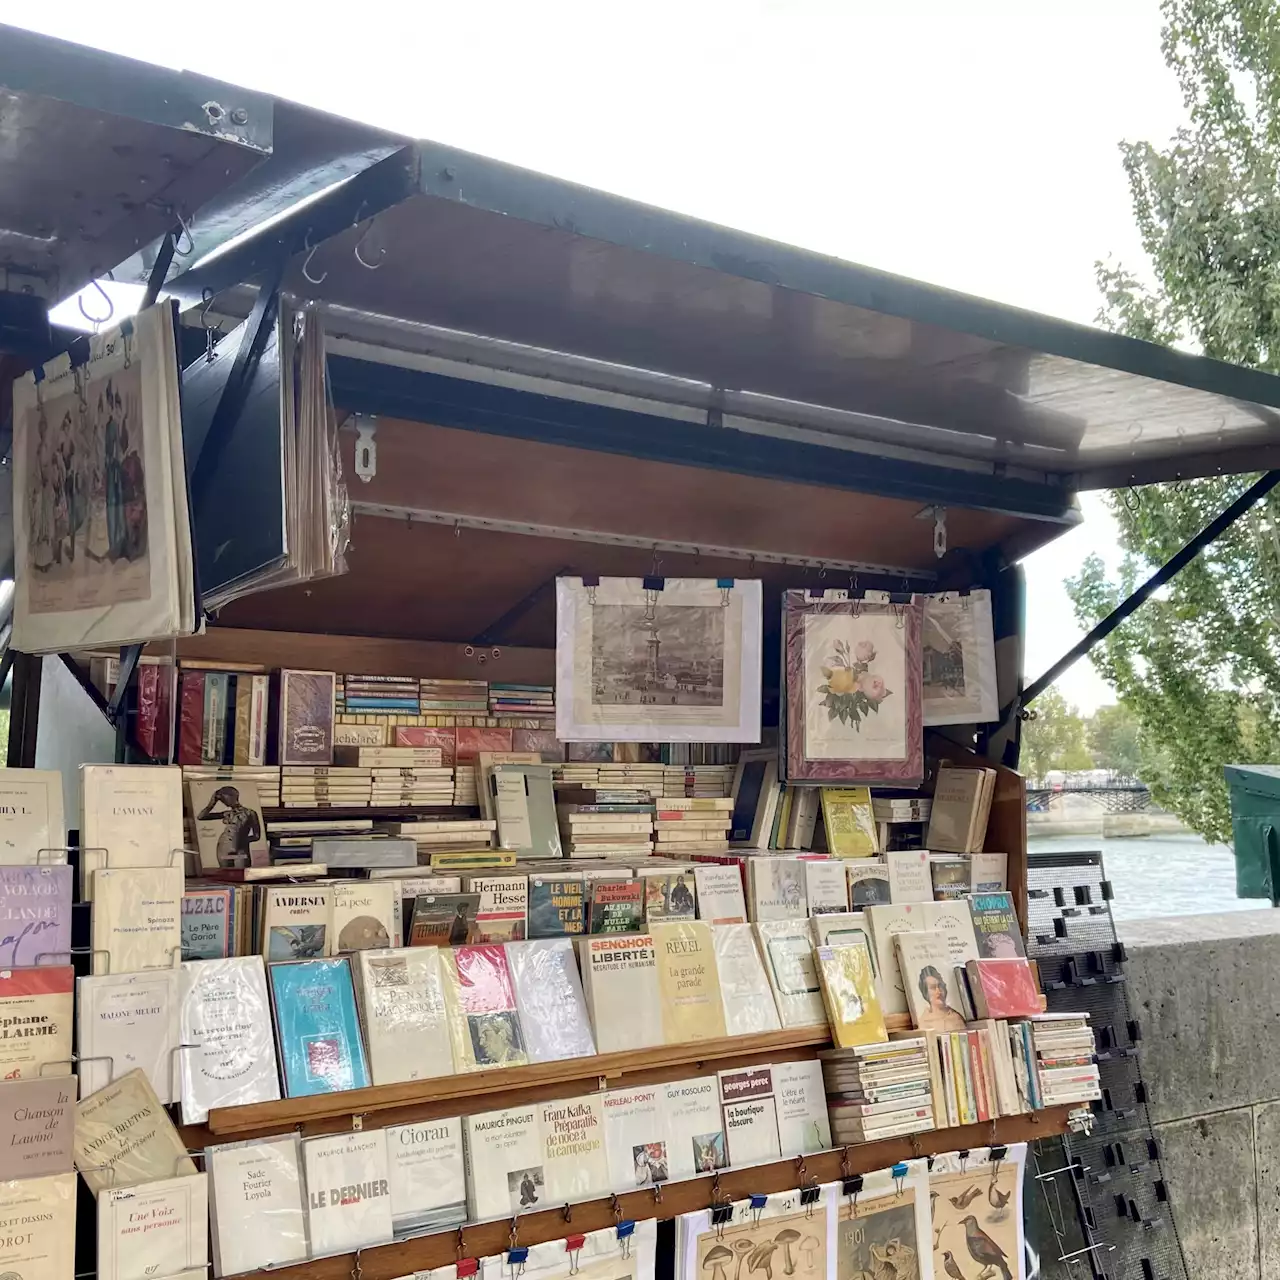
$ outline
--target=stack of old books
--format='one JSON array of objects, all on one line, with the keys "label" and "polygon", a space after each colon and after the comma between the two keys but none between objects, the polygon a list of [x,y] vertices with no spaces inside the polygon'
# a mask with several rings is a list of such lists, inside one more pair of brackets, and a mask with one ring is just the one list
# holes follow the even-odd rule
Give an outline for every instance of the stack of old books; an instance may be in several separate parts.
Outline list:
[{"label": "stack of old books", "polygon": [[890,1042],[823,1051],[820,1055],[833,1141],[836,1145],[874,1141],[935,1129],[929,1057],[924,1036]]},{"label": "stack of old books", "polygon": [[664,765],[663,770],[663,795],[669,797],[687,797],[720,798],[730,795],[735,771],[734,765]]},{"label": "stack of old books", "polygon": [[375,806],[449,806],[453,804],[454,786],[453,769],[442,765],[442,750],[438,747],[338,747],[334,756],[343,763],[369,769],[370,775],[370,803]]},{"label": "stack of old books", "polygon": [[1010,1030],[1015,1056],[1015,1069],[1021,1088],[1025,1076],[1027,1085],[1023,1090],[1034,1109],[1082,1103],[1101,1099],[1100,1075],[1095,1056],[1096,1045],[1087,1013],[1037,1014],[1021,1024],[1012,1024]]},{"label": "stack of old books", "polygon": [[651,798],[662,797],[664,789],[664,776],[665,766],[659,763],[637,763],[603,762],[598,765],[598,786],[605,789],[622,787],[644,791]]},{"label": "stack of old books", "polygon": [[698,853],[728,852],[734,800],[727,798],[665,797],[657,802],[654,827],[658,854],[680,857]]},{"label": "stack of old books", "polygon": [[621,859],[650,856],[653,846],[653,808],[647,795],[632,791],[612,792],[589,788],[560,791],[557,795],[557,815],[563,849],[569,858]]},{"label": "stack of old books", "polygon": [[553,770],[553,783],[558,788],[596,788],[600,781],[598,762],[580,762],[568,761],[563,763],[557,763]]},{"label": "stack of old books", "polygon": [[422,678],[418,683],[418,696],[420,712],[425,715],[483,714],[487,713],[489,702],[488,683],[482,680],[467,680]]},{"label": "stack of old books", "polygon": [[279,766],[195,765],[183,765],[182,770],[184,784],[191,781],[223,781],[241,787],[250,783],[256,792],[258,803],[262,808],[275,808],[280,806],[281,772]]},{"label": "stack of old books", "polygon": [[340,678],[336,692],[335,709],[338,714],[380,716],[415,715],[419,713],[419,681],[414,677],[348,674]]},{"label": "stack of old books", "polygon": [[466,764],[458,763],[454,771],[454,787],[452,805],[462,807],[479,807],[480,802],[478,792],[477,767],[474,763]]},{"label": "stack of old books", "polygon": [[554,727],[555,712],[553,687],[549,685],[502,683],[489,684],[489,698],[488,709],[491,716],[496,717],[499,725],[526,728]]},{"label": "stack of old books", "polygon": [[266,822],[266,830],[272,863],[312,861],[313,840],[320,838],[367,835],[373,828],[373,820],[369,818],[347,818],[343,819],[290,819]]},{"label": "stack of old books", "polygon": [[281,770],[280,801],[283,808],[328,808],[369,807],[371,792],[371,767],[357,767],[296,765],[285,765]]},{"label": "stack of old books", "polygon": [[424,819],[419,821],[379,823],[376,829],[388,835],[415,840],[420,863],[428,864],[431,854],[446,851],[460,851],[493,848],[497,823],[493,819]]}]

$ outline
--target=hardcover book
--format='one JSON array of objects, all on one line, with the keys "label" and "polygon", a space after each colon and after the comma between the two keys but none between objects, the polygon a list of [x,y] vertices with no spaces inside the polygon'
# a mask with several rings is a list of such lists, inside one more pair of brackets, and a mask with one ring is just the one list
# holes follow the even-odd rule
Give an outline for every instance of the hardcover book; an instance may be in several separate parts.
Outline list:
[{"label": "hardcover book", "polygon": [[25,866],[0,864],[0,967],[32,966],[48,961],[59,962],[69,958],[71,941],[72,871],[70,866]]},{"label": "hardcover book", "polygon": [[644,883],[638,880],[598,880],[591,883],[588,928],[590,934],[623,934],[641,932],[644,926]]},{"label": "hardcover book", "polygon": [[883,1043],[888,1036],[876,993],[874,976],[867,952],[861,945],[816,948],[816,956],[818,973],[833,1040],[841,1048],[870,1043]]},{"label": "hardcover book", "polygon": [[584,883],[581,876],[553,878],[533,875],[529,880],[528,903],[528,936],[532,939],[558,938],[579,936],[585,932]]},{"label": "hardcover book", "polygon": [[333,886],[287,884],[266,888],[262,911],[262,955],[269,962],[322,958],[333,954]]},{"label": "hardcover book", "polygon": [[73,1280],[75,1265],[76,1209],[77,1187],[74,1173],[65,1173],[42,1177],[0,1182],[0,1274],[16,1276],[20,1280]]},{"label": "hardcover book", "polygon": [[540,1125],[544,1147],[542,1160],[548,1204],[561,1205],[606,1195],[611,1190],[604,1135],[603,1109],[600,1095],[596,1094],[540,1103]]},{"label": "hardcover book", "polygon": [[174,1102],[174,1054],[178,1042],[178,969],[174,968],[138,973],[82,977],[78,981],[78,1039],[80,1088],[86,1097],[135,1068],[143,1071],[162,1104]]},{"label": "hardcover book", "polygon": [[78,1103],[74,1141],[76,1166],[88,1187],[95,1195],[106,1188],[118,1189],[197,1172],[178,1133],[143,1072],[135,1069]]},{"label": "hardcover book", "polygon": [[711,926],[702,921],[656,922],[651,928],[656,956],[665,1040],[670,1044],[686,1043],[695,1040],[720,1038],[727,1035]]},{"label": "hardcover book", "polygon": [[717,1075],[710,1075],[662,1084],[662,1108],[666,1121],[669,1177],[676,1180],[693,1178],[727,1166],[728,1162]]},{"label": "hardcover book", "polygon": [[719,1072],[720,1095],[729,1164],[735,1167],[779,1159],[781,1153],[771,1066],[766,1065]]},{"label": "hardcover book", "polygon": [[393,1220],[386,1136],[385,1129],[337,1134],[305,1140],[302,1145],[307,1201],[308,1234],[312,1256],[352,1251],[393,1240]]},{"label": "hardcover book", "polygon": [[664,1112],[665,1092],[663,1086],[646,1086],[637,1088],[609,1090],[601,1096],[605,1125],[605,1142],[610,1181],[613,1191],[621,1193],[662,1183],[670,1179],[667,1128]]},{"label": "hardcover book", "polygon": [[181,872],[182,858],[173,852],[185,848],[181,770],[175,766],[81,765],[82,798],[81,829],[81,896],[91,900],[96,890],[93,874],[98,870],[146,867],[161,868],[177,867]]},{"label": "hardcover book", "polygon": [[519,1215],[546,1207],[544,1152],[540,1122],[541,1104],[535,1104],[476,1114],[464,1118],[468,1220],[475,1221]]},{"label": "hardcover book", "polygon": [[182,955],[184,961],[224,958],[233,953],[235,940],[232,935],[232,913],[233,891],[228,888],[206,887],[189,887],[182,897],[180,923]]},{"label": "hardcover book", "polygon": [[818,975],[814,963],[813,946],[807,918],[788,920],[771,920],[758,923],[754,926],[775,1002],[783,1027],[820,1026],[827,1022]]},{"label": "hardcover book", "polygon": [[278,1047],[286,1096],[294,1097],[366,1087],[370,1084],[360,1033],[348,958],[343,957],[269,964],[268,968]]},{"label": "hardcover book", "polygon": [[725,1023],[725,1033],[729,1035],[748,1035],[780,1030],[781,1025],[774,999],[756,941],[754,929],[750,924],[713,925],[712,934]]},{"label": "hardcover book", "polygon": [[67,840],[64,813],[62,775],[60,771],[17,768],[0,768],[0,866],[36,865],[40,849],[65,849]]},{"label": "hardcover book", "polygon": [[748,919],[741,875],[737,866],[729,865],[701,864],[694,869],[698,918],[716,926],[743,924]]},{"label": "hardcover book", "polygon": [[467,1218],[465,1162],[461,1118],[448,1118],[386,1128],[386,1138],[391,1195],[392,1227],[397,1236],[436,1230],[462,1223]]},{"label": "hardcover book", "polygon": [[832,1144],[821,1062],[810,1060],[771,1064],[781,1155],[785,1158],[829,1149]]},{"label": "hardcover book", "polygon": [[0,1182],[72,1172],[76,1104],[76,1081],[67,1077],[8,1081],[0,1084]]},{"label": "hardcover book", "polygon": [[150,1280],[154,1277],[174,1277],[187,1270],[204,1271],[208,1264],[208,1224],[207,1179],[203,1173],[161,1179],[145,1185],[126,1188],[106,1187],[98,1193],[98,1273],[102,1280]]},{"label": "hardcover book", "polygon": [[330,672],[284,669],[279,672],[279,717],[277,743],[277,762],[282,765],[325,765],[332,764],[336,675]]},{"label": "hardcover book", "polygon": [[335,953],[347,953],[373,949],[384,949],[390,947],[397,932],[395,924],[398,890],[391,882],[347,881],[332,885],[332,927]]},{"label": "hardcover book", "polygon": [[448,1075],[455,1070],[447,1023],[438,948],[416,947],[359,952],[354,959],[358,998],[373,1084],[380,1085]]},{"label": "hardcover book", "polygon": [[598,1052],[604,1054],[665,1044],[662,1004],[659,988],[656,953],[652,936],[647,934],[583,938],[578,942],[584,990]]},{"label": "hardcover book", "polygon": [[530,1062],[544,1062],[591,1055],[596,1052],[572,941],[569,937],[509,943],[505,949]]},{"label": "hardcover book", "polygon": [[50,965],[37,968],[0,970],[0,1079],[9,1080],[72,1075],[72,1061],[74,969],[69,965]]},{"label": "hardcover book", "polygon": [[[308,1258],[308,1252],[301,1172],[300,1144],[296,1133],[210,1147],[207,1152],[214,1275],[219,1277],[282,1266]],[[244,1224],[252,1220],[253,1230],[246,1230]]]},{"label": "hardcover book", "polygon": [[114,868],[93,872],[94,892],[91,926],[93,973],[120,974],[173,966],[181,954],[181,905],[184,889],[184,874],[181,865],[119,870]]},{"label": "hardcover book", "polygon": [[188,963],[181,967],[178,1030],[180,1047],[177,1052],[183,1123],[204,1123],[210,1108],[276,1100],[280,1097],[265,970],[261,956],[248,956]]},{"label": "hardcover book", "polygon": [[528,1058],[510,970],[503,946],[478,944],[454,948],[440,953],[446,1007],[455,1068],[459,1072],[526,1064]]}]

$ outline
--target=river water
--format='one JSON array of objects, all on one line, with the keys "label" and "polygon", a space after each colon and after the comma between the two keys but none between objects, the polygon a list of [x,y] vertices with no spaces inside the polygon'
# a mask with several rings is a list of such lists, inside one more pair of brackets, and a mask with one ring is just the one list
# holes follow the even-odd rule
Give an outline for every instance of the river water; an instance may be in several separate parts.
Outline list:
[{"label": "river water", "polygon": [[1029,850],[1063,851],[1102,850],[1104,871],[1114,887],[1113,914],[1117,922],[1165,916],[1267,908],[1266,899],[1237,899],[1235,892],[1235,870],[1232,852],[1225,846],[1209,844],[1194,834],[1164,834],[1134,838],[1106,838],[1086,835],[1041,837],[1030,835]]}]

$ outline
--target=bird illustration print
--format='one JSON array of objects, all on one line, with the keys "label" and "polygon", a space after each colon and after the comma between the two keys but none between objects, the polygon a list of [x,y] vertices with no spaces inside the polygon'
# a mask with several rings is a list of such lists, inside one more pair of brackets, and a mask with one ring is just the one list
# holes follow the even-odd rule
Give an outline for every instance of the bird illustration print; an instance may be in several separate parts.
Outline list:
[{"label": "bird illustration print", "polygon": [[1000,1210],[1005,1209],[1011,1198],[1011,1193],[1004,1193],[999,1191],[994,1180],[988,1185],[988,1201],[995,1209]]},{"label": "bird illustration print", "polygon": [[959,1196],[949,1197],[950,1203],[958,1210],[965,1210],[981,1193],[980,1187],[972,1186],[965,1189]]},{"label": "bird illustration print", "polygon": [[960,1268],[953,1255],[950,1251],[944,1251],[943,1256],[945,1273],[953,1280],[968,1280],[964,1273]]},{"label": "bird illustration print", "polygon": [[1012,1275],[1004,1252],[996,1242],[981,1229],[976,1218],[972,1215],[967,1215],[960,1224],[965,1227],[967,1248],[973,1260],[979,1263],[983,1276],[989,1275],[996,1270],[1003,1280],[1012,1280]]}]

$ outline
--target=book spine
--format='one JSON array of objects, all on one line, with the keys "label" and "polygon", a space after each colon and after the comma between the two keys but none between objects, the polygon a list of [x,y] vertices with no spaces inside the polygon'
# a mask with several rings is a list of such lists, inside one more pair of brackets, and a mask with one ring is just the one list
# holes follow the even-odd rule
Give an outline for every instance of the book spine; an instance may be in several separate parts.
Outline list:
[{"label": "book spine", "polygon": [[252,676],[236,676],[235,681],[234,705],[235,709],[232,741],[231,760],[234,765],[249,765]]},{"label": "book spine", "polygon": [[253,675],[251,679],[247,765],[260,766],[264,764],[266,759],[269,692],[270,681],[268,675]]},{"label": "book spine", "polygon": [[157,663],[140,665],[137,674],[137,710],[136,733],[139,747],[153,759],[162,760],[168,757],[170,732],[169,686],[170,668]]},{"label": "book spine", "polygon": [[177,759],[179,764],[196,765],[203,763],[203,735],[205,690],[205,677],[203,672],[182,672],[180,679],[180,715]]}]

